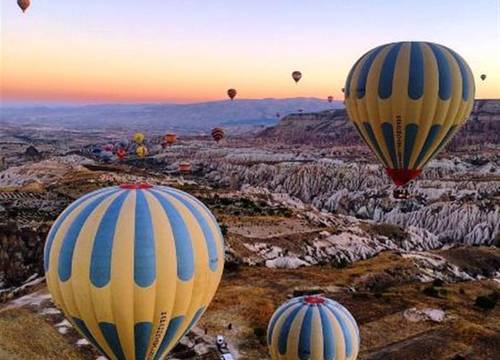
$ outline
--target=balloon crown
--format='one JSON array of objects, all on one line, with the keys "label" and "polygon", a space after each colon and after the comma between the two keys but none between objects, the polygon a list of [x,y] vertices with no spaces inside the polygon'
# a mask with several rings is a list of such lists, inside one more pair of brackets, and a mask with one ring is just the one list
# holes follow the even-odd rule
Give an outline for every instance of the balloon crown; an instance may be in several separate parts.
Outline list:
[{"label": "balloon crown", "polygon": [[141,183],[139,184],[123,184],[119,186],[122,189],[134,190],[149,189],[153,187],[153,185],[145,183]]},{"label": "balloon crown", "polygon": [[304,303],[314,305],[318,305],[323,304],[325,303],[325,299],[320,295],[312,295],[308,296],[305,296],[303,299]]}]

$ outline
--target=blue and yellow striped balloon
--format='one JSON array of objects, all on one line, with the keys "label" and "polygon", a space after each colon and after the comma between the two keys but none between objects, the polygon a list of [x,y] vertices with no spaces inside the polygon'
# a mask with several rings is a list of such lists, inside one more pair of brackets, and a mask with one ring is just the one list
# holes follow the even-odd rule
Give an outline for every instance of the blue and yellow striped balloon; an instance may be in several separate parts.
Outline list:
[{"label": "blue and yellow striped balloon", "polygon": [[475,91],[474,79],[471,70],[462,57],[452,50],[437,44],[425,42],[398,42],[380,46],[363,55],[354,65],[347,78],[345,88],[345,102],[348,115],[358,132],[386,168],[389,175],[397,185],[403,185],[418,175],[427,162],[441,150],[466,121],[472,110]]},{"label": "blue and yellow striped balloon", "polygon": [[335,301],[319,296],[304,296],[291,299],[279,307],[273,315],[268,326],[267,340],[272,360],[353,360],[357,358],[360,344],[359,330],[356,322],[348,310]]},{"label": "blue and yellow striped balloon", "polygon": [[183,335],[187,333],[205,311],[216,291],[221,278],[224,262],[223,238],[216,220],[209,210],[198,200],[186,193],[169,187],[145,185],[124,185],[98,190],[84,196],[73,203],[59,216],[49,233],[45,246],[44,263],[48,287],[54,301],[78,330],[105,355],[111,359],[163,359]]}]

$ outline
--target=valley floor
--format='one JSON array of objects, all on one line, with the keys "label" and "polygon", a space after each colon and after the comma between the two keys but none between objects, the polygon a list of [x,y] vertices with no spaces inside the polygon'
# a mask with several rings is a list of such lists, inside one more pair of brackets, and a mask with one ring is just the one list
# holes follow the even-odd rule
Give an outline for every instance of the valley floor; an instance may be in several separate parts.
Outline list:
[{"label": "valley floor", "polygon": [[[265,330],[268,320],[276,307],[288,297],[304,291],[320,291],[345,305],[353,314],[360,326],[362,341],[360,359],[370,360],[381,359],[434,360],[463,359],[474,360],[495,359],[500,357],[500,311],[498,307],[488,310],[475,306],[476,297],[498,291],[499,283],[495,280],[469,281],[454,283],[422,283],[407,280],[415,269],[414,262],[396,253],[386,252],[368,260],[361,261],[343,268],[313,267],[294,269],[274,269],[244,266],[226,271],[218,292],[207,312],[198,324],[198,332],[207,331],[206,339],[221,334],[225,335],[239,359],[268,359],[265,341]],[[35,292],[0,306],[0,359],[21,360],[34,359],[96,359],[98,355],[78,336],[51,303],[42,282]],[[500,251],[492,248],[472,248],[467,250],[473,255],[479,253],[485,262],[500,259]],[[208,352],[202,359],[212,359],[213,354]],[[445,251],[440,251],[440,256],[448,256]]]},{"label": "valley floor", "polygon": [[[43,244],[49,227],[60,212],[76,198],[97,188],[124,183],[148,183],[172,186],[192,193],[212,210],[221,225],[226,240],[226,267],[222,281],[214,300],[193,331],[182,342],[169,359],[219,360],[213,339],[219,334],[225,335],[237,359],[269,360],[265,338],[267,324],[273,312],[287,298],[309,292],[320,292],[346,306],[357,320],[362,333],[360,360],[479,360],[500,359],[500,308],[495,305],[500,295],[500,160],[497,155],[497,147],[485,150],[481,158],[437,160],[411,187],[414,196],[406,201],[396,201],[380,167],[366,162],[363,157],[340,148],[345,155],[341,160],[335,149],[279,148],[272,143],[266,147],[245,148],[235,142],[216,145],[206,140],[183,141],[169,148],[141,161],[135,159],[109,164],[94,157],[89,146],[84,152],[80,143],[69,149],[60,149],[51,143],[38,146],[44,153],[40,160],[25,159],[20,151],[28,143],[17,139],[7,139],[6,169],[0,172],[0,360],[104,360],[71,326],[51,301],[41,275]],[[194,174],[182,176],[177,172],[178,162],[192,159]],[[28,282],[18,289],[11,285]]]}]

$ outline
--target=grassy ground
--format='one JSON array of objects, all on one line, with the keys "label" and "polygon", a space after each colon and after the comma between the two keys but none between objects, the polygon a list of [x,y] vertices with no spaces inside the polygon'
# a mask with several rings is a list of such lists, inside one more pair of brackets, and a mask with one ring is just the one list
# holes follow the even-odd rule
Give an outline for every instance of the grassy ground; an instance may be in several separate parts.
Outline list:
[{"label": "grassy ground", "polygon": [[35,360],[50,359],[66,359],[71,360],[92,359],[91,354],[80,351],[77,347],[65,339],[50,322],[28,309],[20,308],[12,308],[0,313],[0,359],[5,360],[26,360],[31,359]]}]

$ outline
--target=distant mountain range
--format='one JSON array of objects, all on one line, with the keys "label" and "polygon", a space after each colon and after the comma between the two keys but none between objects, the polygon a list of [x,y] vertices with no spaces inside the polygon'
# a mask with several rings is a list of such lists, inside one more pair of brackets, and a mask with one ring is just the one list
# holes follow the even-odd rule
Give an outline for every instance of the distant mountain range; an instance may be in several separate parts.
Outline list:
[{"label": "distant mountain range", "polygon": [[[260,132],[259,136],[289,143],[304,143],[346,145],[360,143],[360,139],[348,118],[345,108],[307,113],[296,113],[285,116],[278,124],[266,128]],[[452,143],[458,146],[470,144],[500,143],[500,99],[477,99],[470,117]]]},{"label": "distant mountain range", "polygon": [[244,99],[187,104],[115,104],[72,106],[63,106],[1,107],[0,112],[0,123],[33,125],[38,126],[81,129],[86,128],[98,129],[103,128],[132,129],[154,131],[174,130],[180,132],[204,131],[215,126],[272,125],[277,123],[279,119],[291,113],[304,112],[314,112],[343,107],[340,101],[329,103],[325,99],[311,98],[291,98],[287,99],[260,99],[256,100]]}]

